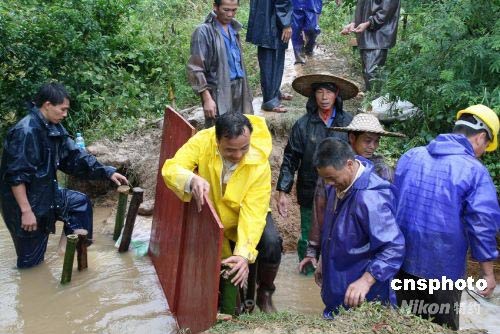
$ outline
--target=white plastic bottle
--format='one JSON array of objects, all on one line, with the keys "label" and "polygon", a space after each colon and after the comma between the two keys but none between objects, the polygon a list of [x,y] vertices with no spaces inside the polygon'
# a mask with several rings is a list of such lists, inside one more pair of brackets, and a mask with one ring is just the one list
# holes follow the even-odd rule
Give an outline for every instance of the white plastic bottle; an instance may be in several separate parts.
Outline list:
[{"label": "white plastic bottle", "polygon": [[80,132],[76,134],[75,143],[77,147],[82,149],[85,150],[85,142],[83,137]]}]

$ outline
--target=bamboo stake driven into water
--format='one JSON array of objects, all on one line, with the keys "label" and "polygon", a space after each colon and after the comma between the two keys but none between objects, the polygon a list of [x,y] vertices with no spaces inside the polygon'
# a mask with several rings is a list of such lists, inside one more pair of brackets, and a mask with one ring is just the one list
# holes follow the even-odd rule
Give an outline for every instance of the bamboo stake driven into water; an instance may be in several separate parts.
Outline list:
[{"label": "bamboo stake driven into water", "polygon": [[79,233],[78,236],[78,241],[76,246],[77,254],[77,266],[79,271],[81,271],[88,268],[87,255],[87,233],[85,230],[84,233]]},{"label": "bamboo stake driven into water", "polygon": [[124,224],[126,208],[127,207],[128,195],[130,192],[130,187],[127,185],[119,186],[117,190],[119,194],[119,198],[118,203],[116,216],[115,220],[115,224],[113,238],[114,241],[118,240],[119,237]]},{"label": "bamboo stake driven into water", "polygon": [[62,273],[61,278],[61,284],[65,284],[71,281],[72,272],[74,260],[75,250],[78,237],[76,234],[71,234],[67,236],[66,250],[65,254]]},{"label": "bamboo stake driven into water", "polygon": [[135,222],[138,212],[139,207],[143,200],[143,194],[144,190],[139,187],[135,187],[132,191],[132,196],[127,214],[125,225],[123,231],[121,242],[118,250],[120,253],[128,251]]}]

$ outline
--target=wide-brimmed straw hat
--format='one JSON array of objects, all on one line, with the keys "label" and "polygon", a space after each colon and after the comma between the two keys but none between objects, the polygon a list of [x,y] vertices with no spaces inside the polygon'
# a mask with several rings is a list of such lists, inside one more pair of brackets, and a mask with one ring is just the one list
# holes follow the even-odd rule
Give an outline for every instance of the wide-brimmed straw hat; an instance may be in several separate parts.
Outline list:
[{"label": "wide-brimmed straw hat", "polygon": [[312,84],[319,83],[332,83],[336,85],[339,89],[339,94],[343,100],[347,100],[353,98],[358,94],[359,90],[358,86],[353,82],[347,79],[337,76],[329,74],[311,74],[298,77],[292,82],[292,86],[295,91],[304,96],[309,97],[313,95]]},{"label": "wide-brimmed straw hat", "polygon": [[366,113],[360,113],[355,115],[349,125],[345,127],[334,127],[330,128],[331,130],[345,132],[365,132],[379,134],[383,136],[401,137],[405,137],[405,135],[401,133],[385,131],[383,127],[376,116],[372,114]]}]

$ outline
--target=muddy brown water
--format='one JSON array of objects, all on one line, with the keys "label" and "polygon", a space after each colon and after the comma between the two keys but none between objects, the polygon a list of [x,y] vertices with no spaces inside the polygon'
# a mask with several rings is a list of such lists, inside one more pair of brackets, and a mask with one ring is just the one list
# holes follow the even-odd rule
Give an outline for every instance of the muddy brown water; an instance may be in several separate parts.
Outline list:
[{"label": "muddy brown water", "polygon": [[[80,273],[76,268],[76,258],[71,282],[63,286],[59,283],[62,270],[63,256],[58,253],[59,235],[51,235],[44,262],[35,268],[20,270],[15,267],[16,256],[13,244],[5,224],[0,220],[0,333],[25,334],[49,333],[53,334],[82,333],[151,333],[175,333],[177,327],[174,319],[168,311],[168,305],[149,257],[137,257],[131,252],[119,254],[114,246],[110,227],[105,224],[111,214],[111,208],[96,208],[94,212],[95,242],[88,250],[89,269]],[[295,254],[285,254],[276,282],[275,304],[279,310],[288,310],[319,315],[322,309],[319,288],[315,285],[311,276],[307,277],[297,272],[297,260]],[[57,223],[57,230],[61,229],[62,223]]]},{"label": "muddy brown water", "polygon": [[[103,222],[111,213],[110,208],[97,208],[94,213],[95,243],[88,250],[88,270],[80,272],[76,269],[76,258],[71,282],[64,286],[59,283],[62,271],[63,257],[57,253],[59,235],[50,236],[44,263],[32,269],[19,270],[15,268],[16,256],[10,235],[4,223],[0,220],[0,333],[50,334],[85,333],[167,333],[174,332],[176,328],[175,322],[168,312],[168,306],[154,269],[148,257],[136,257],[131,253],[119,254],[114,246],[111,233],[100,233]],[[58,222],[57,227],[60,231],[62,224]]]}]

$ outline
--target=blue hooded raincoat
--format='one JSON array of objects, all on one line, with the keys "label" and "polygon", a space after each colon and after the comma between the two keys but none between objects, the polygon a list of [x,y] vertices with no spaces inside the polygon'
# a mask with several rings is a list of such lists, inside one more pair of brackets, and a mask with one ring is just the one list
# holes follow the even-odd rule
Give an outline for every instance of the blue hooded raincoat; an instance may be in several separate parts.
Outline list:
[{"label": "blue hooded raincoat", "polygon": [[347,287],[362,276],[365,272],[369,272],[376,280],[366,297],[368,301],[378,300],[384,303],[396,304],[395,292],[390,288],[390,280],[398,272],[403,260],[405,249],[405,242],[402,234],[395,220],[396,200],[392,185],[375,174],[371,163],[366,160],[362,160],[365,169],[343,198],[338,200],[337,206],[334,211],[334,204],[336,196],[335,188],[327,185],[328,196],[324,222],[321,233],[322,237],[321,248],[323,281],[321,295],[326,306],[324,314],[327,318],[337,311],[339,306],[348,307],[343,303]]},{"label": "blue hooded raincoat", "polygon": [[485,166],[475,157],[472,145],[465,136],[457,134],[442,134],[435,138],[428,146],[412,149],[401,157],[398,163],[395,175],[395,184],[399,191],[399,198],[397,220],[406,239],[406,256],[402,269],[409,274],[426,279],[446,277],[454,280],[465,278],[466,254],[470,244],[472,257],[479,262],[493,261],[498,257],[495,236],[499,229],[500,219],[500,210],[493,182]]}]

